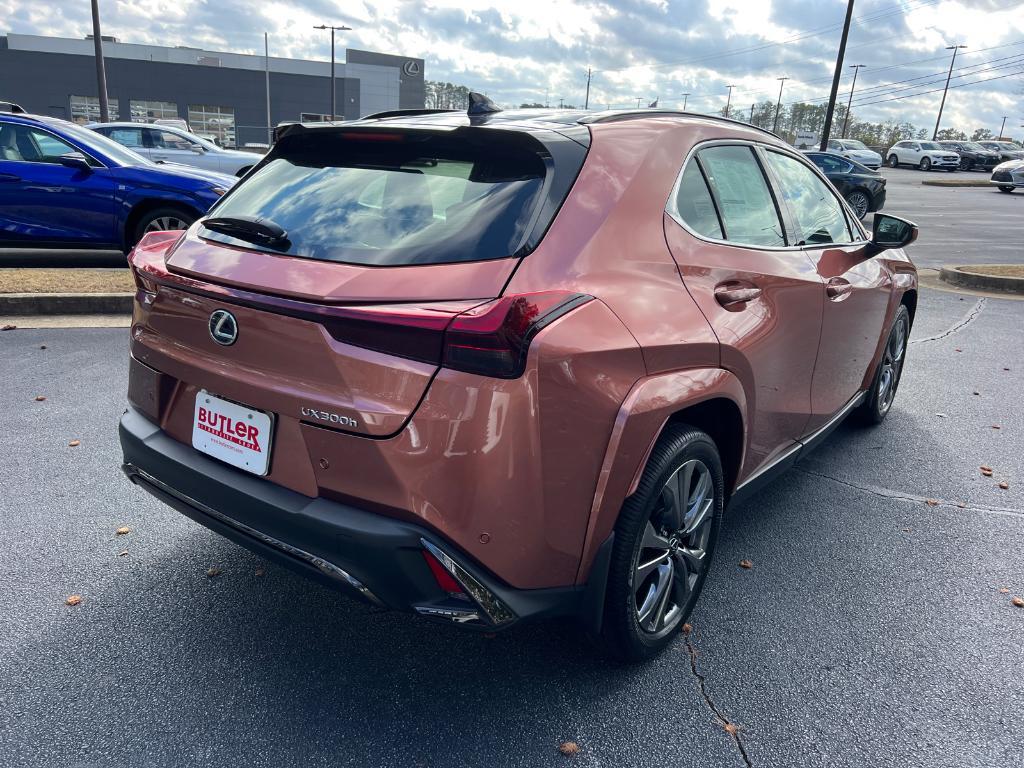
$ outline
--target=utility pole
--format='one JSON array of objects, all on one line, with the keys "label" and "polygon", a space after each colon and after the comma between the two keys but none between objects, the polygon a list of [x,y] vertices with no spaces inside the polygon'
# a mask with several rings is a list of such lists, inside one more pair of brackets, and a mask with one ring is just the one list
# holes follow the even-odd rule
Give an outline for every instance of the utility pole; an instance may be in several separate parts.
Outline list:
[{"label": "utility pole", "polygon": [[351,31],[352,28],[343,25],[339,26],[334,26],[322,24],[312,28],[322,30],[331,29],[331,64],[330,87],[330,120],[334,122],[336,115],[336,100],[335,77],[335,31]]},{"label": "utility pole", "polygon": [[850,68],[854,69],[854,74],[848,101],[847,110],[845,115],[841,138],[845,139],[846,137],[852,103],[852,100],[858,74],[860,68],[863,68],[867,65],[857,64],[855,65],[850,65]]},{"label": "utility pole", "polygon": [[1003,116],[1002,120],[1002,124],[998,136],[997,134],[997,139],[1001,139],[1003,132],[1005,128],[1005,124],[1007,119],[1007,116]]},{"label": "utility pole", "polygon": [[750,113],[748,122],[753,125],[753,118],[754,110],[756,105],[752,104],[750,109]]},{"label": "utility pole", "polygon": [[91,0],[91,4],[95,57],[98,88],[99,93],[100,121],[104,123],[109,122],[109,110],[105,69],[102,47],[102,39],[98,0]]},{"label": "utility pole", "polygon": [[563,109],[564,100],[565,99],[560,97],[559,100],[559,109]]},{"label": "utility pole", "polygon": [[838,53],[830,95],[825,118],[820,146],[820,152],[826,152],[827,144],[829,139],[843,63],[853,12],[854,0],[848,0],[848,4]]},{"label": "utility pole", "polygon": [[587,110],[589,109],[589,96],[591,83],[592,71],[590,67],[588,67],[586,92],[584,109]]},{"label": "utility pole", "polygon": [[727,103],[724,116],[728,119],[731,103],[731,96],[733,88],[737,86],[734,85],[727,85],[728,90],[728,94]]},{"label": "utility pole", "polygon": [[641,104],[642,98],[643,97],[638,97],[636,98],[637,102],[637,109],[639,109]]},{"label": "utility pole", "polygon": [[691,95],[689,92],[684,93],[680,94],[684,99],[682,110],[683,111],[685,112],[686,110],[688,96]]},{"label": "utility pole", "polygon": [[269,45],[268,40],[268,33],[264,32],[265,44],[265,81],[266,103],[267,135],[268,145],[273,143],[273,130],[271,120],[270,93]]},{"label": "utility pole", "polygon": [[777,127],[780,114],[782,94],[785,81],[789,79],[788,77],[780,77],[776,79],[780,82],[780,86],[774,118],[772,131],[773,133],[777,132]]},{"label": "utility pole", "polygon": [[953,53],[949,70],[937,118],[932,141],[936,140],[946,97],[958,49],[967,48],[965,44],[947,46],[945,50],[952,50]]}]

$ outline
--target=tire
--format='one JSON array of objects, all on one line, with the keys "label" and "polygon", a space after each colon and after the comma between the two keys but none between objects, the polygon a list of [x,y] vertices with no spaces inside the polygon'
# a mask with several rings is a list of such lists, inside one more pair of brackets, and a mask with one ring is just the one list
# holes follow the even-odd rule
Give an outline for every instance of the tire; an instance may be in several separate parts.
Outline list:
[{"label": "tire", "polygon": [[867,193],[861,190],[854,190],[847,195],[845,199],[860,220],[863,220],[870,211],[871,205],[871,200]]},{"label": "tire", "polygon": [[1014,193],[1015,187],[1008,185],[1000,185],[998,188],[1000,192],[1009,193]]},{"label": "tire", "polygon": [[905,361],[910,329],[910,317],[906,306],[901,304],[896,313],[885,342],[873,382],[866,399],[855,413],[858,421],[865,425],[877,425],[882,423],[890,410],[897,391]]},{"label": "tire", "polygon": [[[635,493],[625,501],[615,528],[615,538],[609,568],[601,642],[607,654],[622,662],[638,662],[654,657],[670,644],[688,617],[702,589],[716,545],[724,507],[724,480],[718,450],[708,434],[687,425],[670,425],[656,443]],[[685,496],[682,514],[671,501]]]},{"label": "tire", "polygon": [[179,229],[186,229],[199,217],[194,213],[181,208],[167,206],[153,209],[144,213],[135,225],[128,242],[129,249],[135,245],[148,231],[163,231]]},{"label": "tire", "polygon": [[889,167],[893,168],[897,168],[899,166],[899,162],[898,158],[896,154],[891,154],[888,158],[888,163]]},{"label": "tire", "polygon": [[967,171],[972,171],[972,166],[970,159],[963,158],[960,163],[960,170]]},{"label": "tire", "polygon": [[929,157],[925,157],[920,161],[919,165],[919,169],[923,171],[930,171],[932,163]]}]

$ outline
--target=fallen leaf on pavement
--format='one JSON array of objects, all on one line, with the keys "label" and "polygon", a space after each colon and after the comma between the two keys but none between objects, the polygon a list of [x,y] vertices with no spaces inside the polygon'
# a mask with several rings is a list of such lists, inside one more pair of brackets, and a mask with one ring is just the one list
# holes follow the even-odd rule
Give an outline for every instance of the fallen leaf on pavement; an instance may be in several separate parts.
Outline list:
[{"label": "fallen leaf on pavement", "polygon": [[580,749],[578,743],[571,741],[567,741],[559,745],[558,749],[563,755],[570,756],[577,754]]},{"label": "fallen leaf on pavement", "polygon": [[1009,593],[1009,589],[1007,587],[1003,587],[998,590],[1001,594],[1007,594]]},{"label": "fallen leaf on pavement", "polygon": [[116,531],[116,535],[120,536],[125,535],[131,532],[131,528],[126,526],[122,526],[124,527],[119,527]]},{"label": "fallen leaf on pavement", "polygon": [[692,624],[688,623],[684,623],[682,630],[685,635],[689,635],[693,630]]},{"label": "fallen leaf on pavement", "polygon": [[40,395],[35,396],[35,401],[39,402],[47,400],[46,396]]},{"label": "fallen leaf on pavement", "polygon": [[262,568],[258,568],[254,571],[254,575],[258,577],[262,577],[266,571]]},{"label": "fallen leaf on pavement", "polygon": [[946,418],[947,416],[947,414],[943,413],[936,413],[935,416],[941,418]]},{"label": "fallen leaf on pavement", "polygon": [[1,327],[0,326],[0,331],[7,331],[14,330],[18,327],[17,326],[12,324],[8,324]]},{"label": "fallen leaf on pavement", "polygon": [[128,555],[129,554],[128,550],[124,550],[118,553],[118,557],[123,557]]},{"label": "fallen leaf on pavement", "polygon": [[75,447],[79,446],[81,441],[77,439],[76,439],[69,441],[69,447]]},{"label": "fallen leaf on pavement", "polygon": [[954,351],[958,353],[962,352],[962,349],[960,348],[955,348],[955,350]]},{"label": "fallen leaf on pavement", "polygon": [[1024,598],[1018,597],[1015,596],[1010,602],[1016,607],[1024,607]]},{"label": "fallen leaf on pavement", "polygon": [[958,503],[955,505],[959,508],[965,508],[968,506],[964,503]]},{"label": "fallen leaf on pavement", "polygon": [[904,528],[901,530],[905,533],[910,533],[912,529],[908,528]]},{"label": "fallen leaf on pavement", "polygon": [[987,477],[992,476],[994,470],[990,467],[985,465],[981,465],[980,470],[981,474]]},{"label": "fallen leaf on pavement", "polygon": [[1010,371],[1010,368],[1006,367],[1005,368],[1004,366],[1003,371]]},{"label": "fallen leaf on pavement", "polygon": [[208,569],[206,574],[209,578],[213,578],[219,576],[222,572],[218,567],[212,567]]},{"label": "fallen leaf on pavement", "polygon": [[1001,426],[999,425],[991,425],[991,428],[996,430],[1001,429]]},{"label": "fallen leaf on pavement", "polygon": [[753,565],[752,561],[748,559],[743,559],[739,562],[739,566],[745,569],[752,569]]},{"label": "fallen leaf on pavement", "polygon": [[973,395],[977,396],[981,394],[980,393],[979,391],[975,391],[974,390]]},{"label": "fallen leaf on pavement", "polygon": [[932,507],[939,505],[939,501],[935,499],[927,499],[925,503],[929,506],[934,506]]},{"label": "fallen leaf on pavement", "polygon": [[1002,481],[998,483],[998,487],[1003,490],[1008,490],[1009,486],[1008,482],[1004,481]]},{"label": "fallen leaf on pavement", "polygon": [[723,727],[725,731],[731,735],[734,735],[738,733],[740,729],[736,724],[726,722]]},{"label": "fallen leaf on pavement", "polygon": [[79,605],[82,601],[82,597],[77,594],[73,594],[65,599],[66,605],[70,606],[74,606]]}]

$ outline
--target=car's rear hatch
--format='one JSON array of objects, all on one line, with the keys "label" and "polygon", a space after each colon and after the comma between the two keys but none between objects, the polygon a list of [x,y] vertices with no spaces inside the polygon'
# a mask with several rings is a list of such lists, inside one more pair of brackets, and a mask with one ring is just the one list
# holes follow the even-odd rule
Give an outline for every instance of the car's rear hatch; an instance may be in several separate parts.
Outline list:
[{"label": "car's rear hatch", "polygon": [[[200,390],[275,415],[275,468],[282,449],[305,455],[298,429],[300,422],[381,438],[397,433],[413,413],[442,362],[444,333],[453,317],[499,296],[520,259],[536,247],[577,175],[586,149],[558,133],[498,130],[469,126],[423,129],[363,124],[295,129],[282,136],[267,157],[202,220],[179,240],[146,240],[131,257],[140,287],[133,326],[132,352],[138,361],[168,377],[158,416],[166,430],[185,442],[191,439],[194,397]],[[235,338],[216,340],[211,318],[219,309],[231,313]],[[309,493],[304,481],[278,473],[275,479]]]}]

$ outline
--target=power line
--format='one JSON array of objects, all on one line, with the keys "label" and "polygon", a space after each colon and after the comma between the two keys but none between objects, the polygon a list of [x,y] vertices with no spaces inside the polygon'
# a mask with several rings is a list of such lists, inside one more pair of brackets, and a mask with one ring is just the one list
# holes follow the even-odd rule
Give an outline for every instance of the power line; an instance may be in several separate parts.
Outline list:
[{"label": "power line", "polygon": [[[856,106],[867,106],[869,105],[914,98],[924,95],[941,92],[944,88],[938,88],[919,93],[867,102]],[[1018,71],[993,77],[949,86],[950,89],[963,87],[993,81],[1024,74],[1024,68]]]}]

